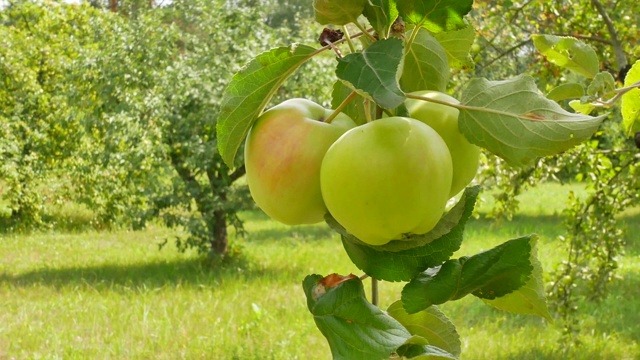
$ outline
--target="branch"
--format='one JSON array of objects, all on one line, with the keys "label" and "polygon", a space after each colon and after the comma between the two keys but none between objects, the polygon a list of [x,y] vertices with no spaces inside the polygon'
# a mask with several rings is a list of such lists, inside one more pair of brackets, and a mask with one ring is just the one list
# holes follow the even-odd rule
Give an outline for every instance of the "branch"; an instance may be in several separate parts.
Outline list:
[{"label": "branch", "polygon": [[608,45],[612,45],[612,41],[599,37],[576,34],[561,33],[559,34],[554,34],[557,36],[573,37],[575,38],[597,42],[599,42]]},{"label": "branch", "polygon": [[241,177],[246,173],[246,170],[245,165],[240,166],[242,167],[237,168],[234,172],[229,175],[229,178],[231,182],[234,182]]},{"label": "branch", "polygon": [[616,30],[614,25],[611,19],[608,14],[599,0],[592,0],[592,3],[598,12],[602,16],[611,38],[611,44],[614,50],[618,68],[617,67],[617,71],[619,71],[627,65],[627,60],[624,51],[620,42],[618,38]]},{"label": "branch", "polygon": [[520,13],[524,14],[524,8],[535,1],[536,0],[529,0],[523,4],[515,10],[509,22],[510,26],[515,20],[515,19],[518,15]]},{"label": "branch", "polygon": [[600,100],[598,99],[591,103],[594,105],[608,107],[613,105],[625,94],[630,91],[634,89],[640,89],[640,81],[637,82],[627,87],[617,89],[612,92],[616,95],[610,99],[606,101]]},{"label": "branch", "polygon": [[531,39],[529,37],[529,39],[522,41],[519,43],[513,46],[490,61],[486,64],[480,65],[484,68],[488,67],[490,66],[503,57],[509,55],[518,49],[530,43]]}]

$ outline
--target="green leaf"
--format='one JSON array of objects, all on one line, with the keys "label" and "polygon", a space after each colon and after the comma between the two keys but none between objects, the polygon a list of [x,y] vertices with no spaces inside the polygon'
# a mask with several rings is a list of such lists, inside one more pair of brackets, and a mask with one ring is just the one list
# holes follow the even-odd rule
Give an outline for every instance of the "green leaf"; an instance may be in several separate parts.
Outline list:
[{"label": "green leaf", "polygon": [[447,55],[443,47],[426,29],[418,28],[418,33],[415,39],[405,56],[403,71],[400,81],[401,88],[406,92],[412,92],[424,90],[433,90],[444,92],[450,77]]},{"label": "green leaf", "polygon": [[352,53],[340,59],[336,71],[337,77],[360,94],[371,99],[383,108],[390,109],[396,108],[403,103],[405,97],[398,84],[398,79],[403,57],[403,44],[401,40],[396,38],[391,38],[375,42],[361,53]]},{"label": "green leaf", "polygon": [[[628,135],[631,136],[635,133],[640,131],[640,89],[636,88],[629,91],[622,96],[622,103],[621,108],[623,119],[623,127]],[[634,63],[634,64],[626,76],[624,84],[625,88],[631,86],[640,82],[640,59]]]},{"label": "green leaf", "polygon": [[456,330],[454,325],[438,307],[434,305],[422,311],[412,314],[408,314],[404,308],[401,301],[395,301],[387,310],[390,316],[397,320],[413,335],[417,335],[427,340],[429,344],[441,349],[455,356],[459,356],[461,352],[461,343],[459,335]]},{"label": "green leaf", "polygon": [[538,90],[532,77],[528,76],[520,76],[506,81],[489,81],[485,79],[472,79],[463,92],[461,102],[463,106],[460,110],[459,124],[460,130],[470,142],[482,147],[501,157],[513,166],[527,165],[539,157],[554,155],[564,151],[591,137],[606,116],[593,117],[585,115],[571,113],[563,109],[556,103],[544,97]]},{"label": "green leaf", "polygon": [[581,114],[588,115],[595,110],[596,106],[588,102],[584,103],[580,100],[573,100],[569,102],[569,106],[576,112]]},{"label": "green leaf", "polygon": [[328,214],[326,218],[328,224],[342,235],[343,245],[349,257],[355,265],[369,275],[375,278],[388,281],[408,281],[427,268],[436,266],[447,260],[461,245],[465,226],[472,213],[480,188],[476,186],[466,189],[461,199],[439,222],[432,231],[423,235],[415,235],[402,240],[395,240],[381,246],[372,246],[364,243],[348,233]]},{"label": "green leaf", "polygon": [[461,29],[467,26],[464,20],[464,16],[472,10],[473,0],[454,0],[444,1],[422,0],[403,0],[398,2],[398,10],[400,15],[406,23],[413,24],[424,27],[433,33]]},{"label": "green leaf", "polygon": [[398,16],[398,12],[396,6],[396,0],[367,0],[364,7],[363,14],[377,33],[381,39],[385,39],[388,37],[391,27]]},{"label": "green leaf", "polygon": [[318,328],[328,340],[334,359],[357,360],[388,359],[391,353],[411,337],[408,331],[397,321],[377,307],[367,302],[361,280],[357,277],[344,281],[334,287],[325,287],[322,283],[322,275],[309,275],[304,279],[303,286],[307,298],[309,309]]},{"label": "green leaf", "polygon": [[485,299],[494,299],[508,294],[520,288],[526,284],[533,272],[533,266],[530,261],[532,249],[531,240],[532,236],[525,237],[508,241],[494,248],[470,257],[465,257],[455,260],[448,260],[441,267],[427,270],[409,282],[402,291],[402,301],[408,313],[415,313],[434,305],[441,304],[447,301],[459,299],[471,293],[476,296]]},{"label": "green leaf", "polygon": [[598,58],[594,49],[585,43],[573,37],[565,37],[550,35],[532,35],[532,39],[536,48],[543,55],[552,63],[589,78],[593,78],[599,71],[599,63]]},{"label": "green leaf", "polygon": [[403,359],[414,360],[456,360],[457,356],[435,346],[429,345],[429,341],[420,336],[414,336],[409,339],[402,346],[397,349],[396,354]]},{"label": "green leaf", "polygon": [[[365,106],[364,102],[365,98],[358,94],[342,111],[345,114],[352,118],[356,124],[361,125],[366,124]],[[332,108],[335,109],[354,91],[342,82],[338,80],[334,84],[332,94]],[[370,114],[374,114],[376,110],[370,109]]]},{"label": "green leaf", "polygon": [[456,69],[471,69],[475,65],[471,56],[470,55],[470,50],[475,38],[475,29],[471,26],[466,26],[461,29],[437,33],[434,36],[436,40],[440,43],[446,52],[449,64],[450,67]]},{"label": "green leaf", "polygon": [[584,94],[584,88],[582,85],[575,83],[566,83],[558,86],[551,90],[546,96],[549,99],[557,102],[570,99],[576,99],[581,98]]},{"label": "green leaf", "polygon": [[237,73],[233,77],[226,89],[221,102],[221,108],[216,127],[219,152],[226,164],[230,167],[234,167],[234,159],[250,128],[281,84],[301,65],[313,55],[315,49],[309,46],[295,44],[288,47],[280,47],[261,54],[256,57]]},{"label": "green leaf", "polygon": [[532,249],[529,260],[533,267],[533,271],[529,279],[525,285],[513,292],[501,297],[493,299],[481,299],[486,303],[498,309],[519,314],[533,315],[537,315],[551,321],[552,319],[547,306],[542,275],[542,268],[540,262],[537,257],[537,239],[533,236],[530,241]]},{"label": "green leaf", "polygon": [[324,25],[330,24],[337,25],[345,25],[352,22],[356,22],[358,17],[360,16],[364,8],[366,0],[351,0],[347,1],[339,0],[314,0],[313,4],[315,19],[319,24]]},{"label": "green leaf", "polygon": [[610,94],[614,91],[616,86],[614,77],[608,72],[599,72],[593,79],[587,89],[587,94],[594,97],[601,98],[605,97],[605,95]]}]

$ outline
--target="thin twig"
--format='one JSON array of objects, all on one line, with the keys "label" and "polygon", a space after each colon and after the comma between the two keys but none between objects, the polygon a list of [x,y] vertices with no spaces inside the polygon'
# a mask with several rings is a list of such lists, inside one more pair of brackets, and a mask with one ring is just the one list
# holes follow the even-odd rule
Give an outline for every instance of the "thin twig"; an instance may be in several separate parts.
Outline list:
[{"label": "thin twig", "polygon": [[[331,45],[328,45],[316,50],[307,56],[307,58],[310,58],[332,48],[332,46]],[[369,35],[368,32],[361,32],[351,36],[351,40],[362,36],[366,34]],[[334,46],[338,44],[340,44],[347,41],[347,39],[342,39],[332,43]],[[367,31],[371,31],[374,29],[370,29]]]},{"label": "thin twig", "polygon": [[573,37],[579,39],[588,40],[602,43],[608,45],[612,45],[611,41],[600,37],[590,36],[578,34],[561,33],[555,34],[554,35],[558,36],[569,37]]},{"label": "thin twig", "polygon": [[639,81],[629,86],[617,89],[613,91],[616,95],[609,100],[605,101],[598,99],[591,103],[594,105],[601,107],[609,107],[615,104],[623,95],[632,90],[640,88],[640,81]]},{"label": "thin twig", "polygon": [[331,123],[342,111],[355,97],[358,93],[356,91],[352,91],[344,100],[332,113],[328,118],[323,121],[326,123]]},{"label": "thin twig", "polygon": [[378,306],[379,302],[378,285],[378,281],[377,279],[372,277],[371,280],[371,292],[372,290],[371,302],[374,306]]},{"label": "thin twig", "polygon": [[[408,93],[404,95],[408,98],[431,102],[455,108],[460,110],[475,111],[483,112],[488,113],[529,120],[540,120],[532,116],[527,116],[523,114],[517,114],[488,108],[482,107],[471,106],[453,103],[445,101],[438,100],[431,98]],[[561,120],[557,120],[557,122],[562,122]]]},{"label": "thin twig", "polygon": [[615,55],[618,67],[618,71],[623,68],[627,66],[627,60],[625,55],[624,50],[618,38],[616,30],[612,20],[602,4],[599,0],[592,0],[592,3],[598,12],[602,17],[611,38],[611,44],[614,50]]},{"label": "thin twig", "polygon": [[[376,40],[374,36],[368,32],[374,29],[368,29],[370,30],[365,29],[358,21],[354,22],[355,26],[359,28],[361,30],[362,34],[366,35],[369,39],[375,42]],[[355,38],[355,35],[354,37],[351,38]]]},{"label": "thin twig", "polygon": [[484,68],[485,68],[490,66],[500,59],[512,53],[518,49],[528,44],[533,40],[529,39],[526,39],[528,40],[524,40],[505,51],[490,61],[486,64],[484,64],[480,65]]},{"label": "thin twig", "polygon": [[327,39],[324,39],[323,42],[332,48],[338,57],[339,58],[343,58],[343,56],[340,50],[336,47],[334,43],[333,43]]},{"label": "thin twig", "polygon": [[350,35],[346,26],[342,26],[343,33],[345,37],[346,42],[347,42],[351,52],[352,53],[356,52],[355,46],[351,40],[351,39]]}]

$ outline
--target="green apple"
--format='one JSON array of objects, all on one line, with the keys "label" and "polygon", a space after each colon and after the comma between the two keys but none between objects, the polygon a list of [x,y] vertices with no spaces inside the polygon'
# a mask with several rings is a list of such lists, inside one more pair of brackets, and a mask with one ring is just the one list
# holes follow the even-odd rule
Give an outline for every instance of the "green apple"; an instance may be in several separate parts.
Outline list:
[{"label": "green apple", "polygon": [[[465,188],[473,179],[478,171],[480,151],[479,147],[470,143],[459,130],[458,123],[459,110],[455,108],[444,105],[416,99],[407,99],[405,103],[410,116],[428,125],[438,132],[447,145],[451,154],[453,165],[453,177],[452,186],[448,196],[452,197]],[[421,91],[412,93],[412,94],[452,103],[459,104],[459,101],[448,95],[439,92],[431,91]]]},{"label": "green apple", "polygon": [[255,122],[248,135],[245,146],[245,155],[246,177],[251,194],[257,205],[268,215],[274,219],[288,225],[310,224],[322,221],[327,211],[320,191],[320,169],[322,160],[328,148],[345,132],[357,125],[346,115],[340,114],[330,123],[322,122],[334,112],[306,99],[290,99],[264,112]]},{"label": "green apple", "polygon": [[368,244],[381,245],[408,233],[421,234],[428,232],[436,225],[445,210],[452,179],[452,162],[447,146],[435,130],[417,120],[401,117],[390,117],[377,120],[349,130],[330,147],[323,159],[320,178],[322,194],[330,213],[347,231]]}]

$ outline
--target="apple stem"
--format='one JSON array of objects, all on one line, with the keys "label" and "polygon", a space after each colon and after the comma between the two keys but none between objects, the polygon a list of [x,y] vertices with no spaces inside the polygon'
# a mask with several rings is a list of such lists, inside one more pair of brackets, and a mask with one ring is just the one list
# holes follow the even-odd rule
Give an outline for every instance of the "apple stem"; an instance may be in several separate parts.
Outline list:
[{"label": "apple stem", "polygon": [[364,107],[365,117],[366,123],[370,123],[372,121],[371,117],[370,100],[365,98],[364,103]]},{"label": "apple stem", "polygon": [[383,112],[383,108],[379,106],[376,106],[376,114],[375,118],[378,119],[382,118]]},{"label": "apple stem", "polygon": [[354,91],[352,91],[345,99],[332,113],[329,117],[324,120],[325,123],[331,123],[342,111],[355,97],[358,94]]},{"label": "apple stem", "polygon": [[375,278],[371,277],[371,291],[372,293],[371,298],[371,302],[374,306],[378,306],[379,301],[378,286],[378,280]]},{"label": "apple stem", "polygon": [[355,46],[354,45],[352,41],[349,33],[347,27],[343,25],[342,28],[343,32],[345,36],[346,42],[347,42],[351,52],[352,53],[356,52]]}]

